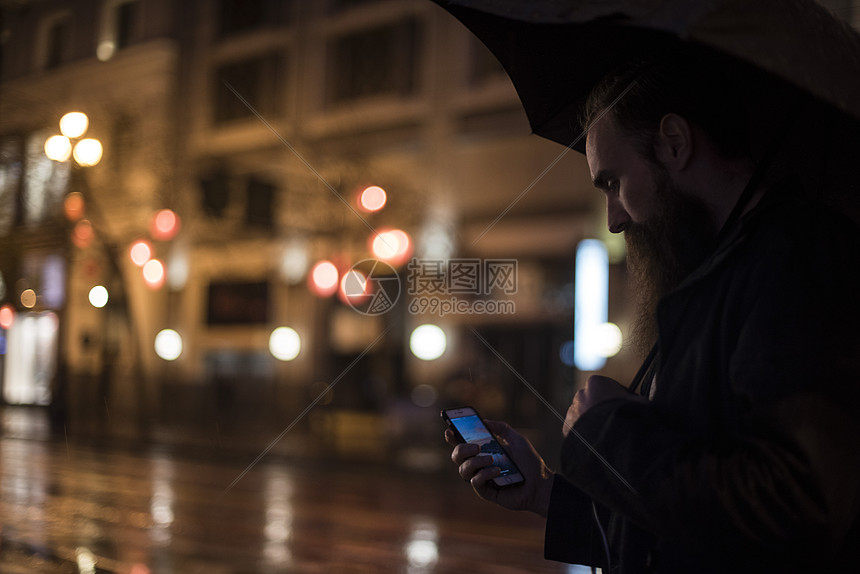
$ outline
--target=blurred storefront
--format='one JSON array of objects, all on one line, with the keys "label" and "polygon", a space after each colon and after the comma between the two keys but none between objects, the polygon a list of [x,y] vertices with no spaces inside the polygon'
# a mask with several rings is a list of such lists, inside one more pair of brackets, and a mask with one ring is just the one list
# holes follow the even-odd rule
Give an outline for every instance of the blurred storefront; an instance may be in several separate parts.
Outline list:
[{"label": "blurred storefront", "polygon": [[[531,135],[515,93],[499,65],[468,33],[433,4],[424,0],[302,1],[35,0],[3,3],[0,114],[0,355],[3,403],[47,405],[66,432],[170,440],[194,435],[216,447],[291,429],[302,449],[321,448],[352,456],[401,456],[421,465],[415,442],[439,439],[438,408],[464,402],[538,433],[558,427],[544,401],[563,412],[581,376],[569,354],[573,331],[575,251],[582,239],[603,236],[602,204],[581,157]],[[103,143],[104,158],[92,167],[47,159],[43,145],[69,110],[87,113],[90,136]],[[622,252],[609,245],[607,320],[628,328]],[[633,352],[624,348],[603,367],[623,380],[636,367]],[[440,328],[417,337],[414,329],[426,323]]]}]

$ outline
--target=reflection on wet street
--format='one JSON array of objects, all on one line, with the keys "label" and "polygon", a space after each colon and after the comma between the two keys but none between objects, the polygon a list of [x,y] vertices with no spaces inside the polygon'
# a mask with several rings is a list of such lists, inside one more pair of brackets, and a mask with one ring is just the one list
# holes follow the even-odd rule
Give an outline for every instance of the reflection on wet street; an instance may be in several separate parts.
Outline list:
[{"label": "reflection on wet street", "polygon": [[411,574],[460,572],[467,573],[564,572],[565,567],[542,559],[543,523],[535,516],[504,511],[475,498],[454,472],[426,473],[388,469],[383,466],[266,456],[244,476],[240,476],[254,457],[190,449],[97,447],[65,440],[22,438],[8,433],[0,439],[0,521],[0,573],[93,573],[110,572],[134,574],[295,572],[300,573],[401,572]]}]

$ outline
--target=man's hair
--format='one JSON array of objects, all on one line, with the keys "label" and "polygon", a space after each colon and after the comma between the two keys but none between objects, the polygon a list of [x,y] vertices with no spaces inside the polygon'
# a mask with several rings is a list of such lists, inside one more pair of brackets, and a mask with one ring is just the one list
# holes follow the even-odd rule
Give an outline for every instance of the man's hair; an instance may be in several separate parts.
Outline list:
[{"label": "man's hair", "polygon": [[719,155],[729,159],[750,156],[747,114],[744,103],[740,70],[732,68],[722,59],[709,54],[690,54],[686,49],[676,53],[628,63],[607,74],[591,91],[585,103],[580,120],[583,129],[588,129],[599,116],[626,88],[631,87],[607,112],[621,128],[634,138],[636,146],[646,159],[656,163],[653,146],[663,115],[675,113],[703,130]]}]

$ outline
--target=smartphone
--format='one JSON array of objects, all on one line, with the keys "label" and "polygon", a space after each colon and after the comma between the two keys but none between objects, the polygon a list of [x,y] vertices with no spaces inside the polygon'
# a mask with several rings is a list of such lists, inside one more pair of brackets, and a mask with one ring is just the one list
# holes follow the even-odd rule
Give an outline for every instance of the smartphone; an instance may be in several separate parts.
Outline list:
[{"label": "smartphone", "polygon": [[461,407],[442,410],[441,415],[446,424],[454,431],[462,442],[471,443],[480,445],[482,454],[490,454],[493,458],[492,466],[498,466],[501,470],[501,474],[493,479],[493,484],[498,487],[515,485],[523,482],[524,478],[521,472],[493,434],[487,428],[475,409],[471,407]]}]

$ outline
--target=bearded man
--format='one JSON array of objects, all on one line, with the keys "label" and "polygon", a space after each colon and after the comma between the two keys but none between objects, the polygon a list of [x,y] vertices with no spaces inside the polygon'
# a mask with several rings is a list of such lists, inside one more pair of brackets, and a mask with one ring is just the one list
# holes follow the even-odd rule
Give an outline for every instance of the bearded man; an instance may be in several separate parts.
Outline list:
[{"label": "bearded man", "polygon": [[499,471],[474,445],[458,444],[451,431],[445,433],[460,473],[480,496],[512,509],[529,510],[547,518],[545,554],[550,559],[599,567],[610,573],[860,572],[860,338],[858,334],[860,279],[856,226],[833,211],[808,199],[789,169],[780,178],[766,173],[768,161],[752,153],[742,87],[726,72],[700,62],[660,61],[632,65],[607,77],[592,93],[585,108],[586,157],[594,185],[606,195],[609,230],[626,234],[629,269],[640,300],[637,341],[649,354],[634,382],[626,387],[606,377],[592,376],[575,395],[566,415],[560,472],[553,472],[524,437],[503,423],[489,423],[527,477],[521,486],[495,489],[490,481]]}]

